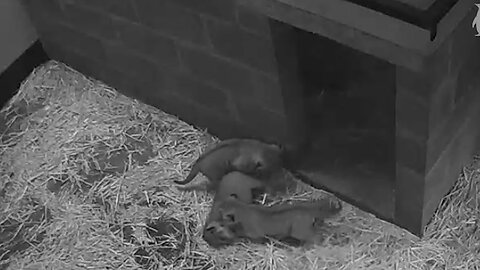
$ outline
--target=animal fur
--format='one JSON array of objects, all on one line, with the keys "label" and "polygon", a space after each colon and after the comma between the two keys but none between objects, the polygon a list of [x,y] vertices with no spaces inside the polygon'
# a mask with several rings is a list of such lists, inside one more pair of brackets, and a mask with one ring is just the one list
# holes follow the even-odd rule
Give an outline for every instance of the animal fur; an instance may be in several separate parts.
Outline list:
[{"label": "animal fur", "polygon": [[283,204],[270,207],[245,203],[232,197],[226,199],[218,206],[218,210],[221,217],[221,223],[228,228],[232,227],[236,227],[235,234],[236,237],[247,238],[255,242],[261,242],[270,237],[281,240],[284,239],[293,239],[297,240],[301,243],[308,243],[312,241],[316,233],[315,226],[323,222],[323,220],[332,216],[341,211],[342,207],[339,201],[335,202],[327,199],[319,201],[290,204]]},{"label": "animal fur", "polygon": [[267,188],[267,183],[264,182],[242,173],[237,171],[233,171],[225,175],[220,182],[217,189],[215,194],[214,201],[222,201],[232,196],[243,202],[248,204],[253,202],[254,197],[254,193],[257,191],[264,192]]},{"label": "animal fur", "polygon": [[219,143],[212,148],[204,152],[194,163],[187,177],[182,181],[174,181],[175,183],[183,185],[187,184],[192,181],[199,172],[205,175],[209,181],[208,189],[215,189],[223,176],[232,171],[238,171],[259,179],[267,179],[275,172],[279,171],[282,166],[282,150],[278,145],[264,143],[253,139],[229,139]]},{"label": "animal fur", "polygon": [[210,246],[215,248],[219,248],[223,246],[230,245],[234,243],[240,239],[237,236],[237,230],[238,226],[234,224],[227,226],[223,223],[219,221],[212,221],[207,223],[204,230],[202,237]]},{"label": "animal fur", "polygon": [[[220,182],[214,197],[213,204],[209,213],[204,227],[203,234],[204,240],[208,243],[214,246],[216,241],[223,242],[233,234],[230,230],[217,221],[221,219],[218,210],[218,206],[226,199],[232,196],[247,204],[252,203],[256,192],[262,192],[266,190],[265,183],[240,172],[234,171],[225,175]],[[219,239],[215,239],[215,235],[218,235]]]}]

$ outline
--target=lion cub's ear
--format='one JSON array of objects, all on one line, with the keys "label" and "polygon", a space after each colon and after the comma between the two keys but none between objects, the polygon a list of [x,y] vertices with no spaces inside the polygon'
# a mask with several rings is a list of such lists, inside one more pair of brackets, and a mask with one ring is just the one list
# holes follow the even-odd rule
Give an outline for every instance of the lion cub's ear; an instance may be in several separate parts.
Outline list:
[{"label": "lion cub's ear", "polygon": [[232,223],[235,223],[235,215],[232,213],[227,214],[225,216],[226,220],[227,220]]},{"label": "lion cub's ear", "polygon": [[[234,211],[230,210],[232,209],[228,210],[222,209],[223,210],[219,211],[221,216],[222,221],[227,223],[228,224],[232,224],[236,222],[236,219]],[[230,196],[229,198],[231,198]]]}]

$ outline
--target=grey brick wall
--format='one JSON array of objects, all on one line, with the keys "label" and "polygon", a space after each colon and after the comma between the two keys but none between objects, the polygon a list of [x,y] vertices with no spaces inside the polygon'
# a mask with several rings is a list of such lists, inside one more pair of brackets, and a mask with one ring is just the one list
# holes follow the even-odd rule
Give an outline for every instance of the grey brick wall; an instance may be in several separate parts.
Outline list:
[{"label": "grey brick wall", "polygon": [[54,59],[59,60],[86,74],[113,86],[124,93],[158,107],[202,128],[207,128],[219,137],[250,136],[279,141],[285,137],[285,116],[267,18],[253,12],[247,8],[237,6],[236,0],[101,0],[47,0],[43,1],[23,0],[38,31],[46,52]]}]

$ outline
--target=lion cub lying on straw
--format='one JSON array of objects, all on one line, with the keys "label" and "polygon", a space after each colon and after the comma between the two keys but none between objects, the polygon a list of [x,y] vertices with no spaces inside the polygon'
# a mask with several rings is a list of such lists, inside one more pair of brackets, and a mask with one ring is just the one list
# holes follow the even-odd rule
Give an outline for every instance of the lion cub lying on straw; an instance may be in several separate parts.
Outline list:
[{"label": "lion cub lying on straw", "polygon": [[265,242],[269,237],[280,240],[292,240],[299,244],[311,244],[316,233],[315,226],[323,223],[324,219],[331,217],[341,211],[342,207],[340,201],[334,201],[327,199],[309,202],[300,202],[292,204],[284,204],[268,207],[252,204],[248,204],[239,200],[234,195],[220,202],[217,208],[219,219],[213,220],[206,225],[205,231],[216,236],[213,247],[217,247],[221,244],[230,244],[241,238],[245,238],[255,242]]},{"label": "lion cub lying on straw", "polygon": [[[218,209],[219,205],[226,199],[232,196],[243,202],[248,204],[252,203],[256,194],[259,194],[269,190],[265,183],[242,173],[234,171],[225,175],[220,182],[214,197],[213,204],[209,213],[204,227],[203,236],[204,240],[212,246],[219,246],[232,243],[232,239],[236,238],[231,229],[223,226],[224,225],[218,222],[221,218]],[[213,231],[211,229],[207,230],[207,224],[214,225],[217,230]]]},{"label": "lion cub lying on straw", "polygon": [[265,181],[261,181],[257,179],[236,171],[234,171],[225,175],[220,182],[217,189],[215,193],[214,202],[220,202],[230,197],[231,196],[235,196],[239,200],[246,203],[252,203],[255,196],[255,194],[259,194],[268,191],[269,187]]},{"label": "lion cub lying on straw", "polygon": [[174,181],[175,183],[184,185],[192,181],[199,172],[205,175],[209,179],[208,190],[215,190],[223,177],[228,173],[234,171],[238,171],[262,180],[269,180],[275,172],[278,172],[282,167],[282,149],[278,146],[273,144],[269,144],[253,139],[228,139],[219,143],[212,148],[204,152],[194,163],[186,179],[182,181]]}]

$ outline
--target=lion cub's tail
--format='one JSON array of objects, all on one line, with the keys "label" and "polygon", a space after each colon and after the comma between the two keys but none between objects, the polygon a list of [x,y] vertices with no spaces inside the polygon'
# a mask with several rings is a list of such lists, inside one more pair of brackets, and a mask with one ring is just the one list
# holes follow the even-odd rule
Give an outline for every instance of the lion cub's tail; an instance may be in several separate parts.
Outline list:
[{"label": "lion cub's tail", "polygon": [[200,171],[200,164],[201,160],[196,160],[192,166],[192,167],[189,173],[185,179],[183,180],[174,180],[174,181],[176,184],[185,185],[191,182],[196,176]]}]

